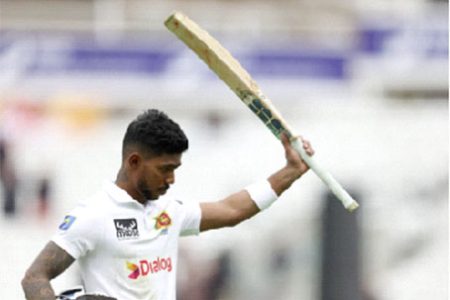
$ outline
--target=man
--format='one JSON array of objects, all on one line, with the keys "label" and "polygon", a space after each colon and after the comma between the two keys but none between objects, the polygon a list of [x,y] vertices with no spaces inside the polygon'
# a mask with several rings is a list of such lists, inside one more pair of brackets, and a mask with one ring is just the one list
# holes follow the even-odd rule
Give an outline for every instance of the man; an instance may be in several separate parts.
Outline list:
[{"label": "man", "polygon": [[[309,169],[291,146],[288,138],[283,136],[282,141],[285,151],[286,165],[267,179],[256,183],[219,201],[196,204],[185,204],[177,200],[164,198],[157,201],[175,181],[175,171],[181,164],[182,153],[188,148],[188,141],[180,126],[158,110],[148,110],[139,116],[129,124],[123,140],[122,151],[122,164],[115,182],[105,184],[102,190],[74,209],[64,220],[57,233],[41,252],[27,271],[22,284],[27,299],[54,299],[55,295],[49,281],[62,273],[77,259],[79,262],[84,288],[87,294],[92,294],[124,300],[133,299],[155,299],[170,300],[175,299],[178,236],[197,234],[202,231],[235,225],[253,216],[276,200],[291,184]],[[308,141],[303,141],[303,147],[309,155],[313,155],[313,151]]]}]

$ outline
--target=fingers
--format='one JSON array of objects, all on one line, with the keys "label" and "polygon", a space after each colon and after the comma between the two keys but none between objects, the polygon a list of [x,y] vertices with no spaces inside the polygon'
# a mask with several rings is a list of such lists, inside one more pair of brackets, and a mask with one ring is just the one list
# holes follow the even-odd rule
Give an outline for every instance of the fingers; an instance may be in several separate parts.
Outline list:
[{"label": "fingers", "polygon": [[309,140],[305,139],[301,136],[294,136],[289,139],[287,134],[286,133],[282,133],[281,136],[281,138],[283,145],[285,148],[290,147],[290,142],[299,139],[302,141],[302,145],[305,151],[309,156],[313,156],[315,152]]},{"label": "fingers", "polygon": [[310,141],[302,138],[303,137],[299,137],[301,138],[303,147],[305,151],[309,156],[313,156],[315,152],[311,145]]}]

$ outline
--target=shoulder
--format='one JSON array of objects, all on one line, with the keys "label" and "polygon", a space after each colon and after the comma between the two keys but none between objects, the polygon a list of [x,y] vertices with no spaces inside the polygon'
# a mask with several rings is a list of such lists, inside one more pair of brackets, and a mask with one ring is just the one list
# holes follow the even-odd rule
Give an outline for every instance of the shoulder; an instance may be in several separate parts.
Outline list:
[{"label": "shoulder", "polygon": [[84,199],[77,203],[75,210],[88,214],[100,215],[105,214],[110,210],[112,206],[112,202],[108,195],[105,191],[101,190]]},{"label": "shoulder", "polygon": [[108,201],[106,193],[100,191],[77,203],[77,204],[74,208],[64,215],[64,219],[59,229],[63,229],[72,225],[72,223],[83,224],[88,228],[91,228],[92,225],[101,223],[101,222],[108,213],[109,209],[108,206]]},{"label": "shoulder", "polygon": [[175,211],[182,210],[186,207],[187,203],[186,202],[174,197],[166,196],[154,202],[151,204],[158,208],[158,210],[171,210]]},{"label": "shoulder", "polygon": [[190,209],[190,205],[183,201],[171,197],[165,196],[165,197],[151,203],[152,207],[152,211],[159,216],[164,215],[162,216],[167,216],[175,220],[179,220],[184,218],[186,214]]},{"label": "shoulder", "polygon": [[156,204],[160,206],[159,209],[161,210],[165,210],[175,212],[175,213],[180,215],[184,215],[193,211],[201,210],[200,209],[200,204],[196,202],[180,200],[180,199],[172,197],[168,197],[163,200],[158,200],[159,203]]}]

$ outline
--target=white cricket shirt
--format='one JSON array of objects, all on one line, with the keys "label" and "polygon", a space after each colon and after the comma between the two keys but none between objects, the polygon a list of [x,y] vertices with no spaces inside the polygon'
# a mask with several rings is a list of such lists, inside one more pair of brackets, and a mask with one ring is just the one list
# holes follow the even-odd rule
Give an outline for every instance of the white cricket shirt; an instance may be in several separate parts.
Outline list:
[{"label": "white cricket shirt", "polygon": [[103,189],[76,207],[70,214],[66,216],[57,234],[51,239],[79,262],[84,287],[87,294],[98,294],[112,297],[122,300],[176,300],[176,278],[178,239],[180,235],[191,235],[199,233],[201,215],[200,206],[196,204],[184,204],[168,197],[164,197],[156,201],[148,201],[145,206],[131,198],[128,193],[111,182],[107,182]]}]

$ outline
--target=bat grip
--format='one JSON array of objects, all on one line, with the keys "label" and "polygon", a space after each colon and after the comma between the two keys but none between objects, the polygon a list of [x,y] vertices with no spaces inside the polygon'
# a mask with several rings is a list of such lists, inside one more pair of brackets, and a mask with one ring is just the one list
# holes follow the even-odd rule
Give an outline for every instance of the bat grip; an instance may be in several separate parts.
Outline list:
[{"label": "bat grip", "polygon": [[295,138],[291,143],[293,147],[299,154],[304,161],[316,174],[330,189],[335,196],[339,199],[347,210],[351,212],[358,208],[359,204],[353,199],[335,179],[330,173],[326,171],[310,156],[306,152],[298,138]]}]

